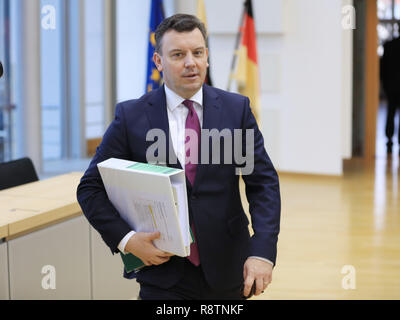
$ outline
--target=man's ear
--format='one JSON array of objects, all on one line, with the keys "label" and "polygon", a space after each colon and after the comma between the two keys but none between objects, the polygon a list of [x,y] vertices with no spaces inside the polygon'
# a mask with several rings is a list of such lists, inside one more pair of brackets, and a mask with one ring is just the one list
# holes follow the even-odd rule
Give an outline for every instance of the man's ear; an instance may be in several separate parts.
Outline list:
[{"label": "man's ear", "polygon": [[156,66],[158,71],[161,72],[163,71],[161,60],[161,57],[159,53],[155,52],[154,52],[153,56],[153,60]]}]

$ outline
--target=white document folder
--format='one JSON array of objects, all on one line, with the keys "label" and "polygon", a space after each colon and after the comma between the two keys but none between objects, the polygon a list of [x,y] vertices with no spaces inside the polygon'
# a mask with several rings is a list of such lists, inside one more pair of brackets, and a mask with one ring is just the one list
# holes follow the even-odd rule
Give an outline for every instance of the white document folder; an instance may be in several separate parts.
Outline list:
[{"label": "white document folder", "polygon": [[185,174],[184,170],[118,159],[111,158],[97,165],[107,193],[108,197],[121,216],[135,232],[160,232],[160,238],[153,241],[154,245],[161,250],[183,257],[190,255],[190,244],[192,239],[190,234],[186,185]]}]

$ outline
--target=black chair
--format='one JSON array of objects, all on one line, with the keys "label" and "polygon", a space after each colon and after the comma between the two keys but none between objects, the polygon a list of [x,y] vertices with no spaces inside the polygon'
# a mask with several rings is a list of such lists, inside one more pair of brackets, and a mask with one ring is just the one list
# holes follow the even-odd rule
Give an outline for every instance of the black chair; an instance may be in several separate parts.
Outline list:
[{"label": "black chair", "polygon": [[16,160],[0,163],[0,190],[13,187],[32,182],[39,180],[36,171],[32,162],[30,158],[22,158]]}]

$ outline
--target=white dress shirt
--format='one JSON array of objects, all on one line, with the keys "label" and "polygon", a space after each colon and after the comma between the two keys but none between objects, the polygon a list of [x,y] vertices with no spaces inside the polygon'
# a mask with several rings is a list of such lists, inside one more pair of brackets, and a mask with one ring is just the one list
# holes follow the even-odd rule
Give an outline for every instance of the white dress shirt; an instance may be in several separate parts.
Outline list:
[{"label": "white dress shirt", "polygon": [[[185,99],[181,97],[165,85],[164,84],[165,89],[167,109],[169,125],[170,134],[174,150],[184,170],[185,164],[185,131],[186,119],[189,111],[187,107],[182,104]],[[200,122],[200,128],[203,124],[203,88],[201,87],[199,91],[188,100],[194,101],[193,105]],[[117,248],[122,252],[125,252],[125,247],[128,241],[135,233],[135,231],[131,231],[122,239]],[[273,264],[270,260],[260,257],[254,257],[270,263]]]}]

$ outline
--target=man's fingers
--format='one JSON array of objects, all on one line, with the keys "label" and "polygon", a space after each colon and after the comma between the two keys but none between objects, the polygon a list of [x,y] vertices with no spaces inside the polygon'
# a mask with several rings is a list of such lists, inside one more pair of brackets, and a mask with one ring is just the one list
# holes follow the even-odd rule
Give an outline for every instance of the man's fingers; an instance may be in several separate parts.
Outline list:
[{"label": "man's fingers", "polygon": [[160,232],[158,231],[156,232],[152,232],[147,234],[147,239],[151,241],[159,238],[160,236]]},{"label": "man's fingers", "polygon": [[156,248],[155,248],[153,252],[152,253],[153,256],[162,257],[169,257],[173,256],[173,254],[165,252]]},{"label": "man's fingers", "polygon": [[257,295],[261,294],[264,289],[264,283],[262,278],[258,278],[257,280],[256,278],[256,288],[255,295]]},{"label": "man's fingers", "polygon": [[[249,257],[246,261],[244,267],[244,275],[248,274],[245,278],[245,282],[249,277],[253,280],[256,279],[255,284],[255,290],[254,294],[257,295],[261,294],[267,287],[272,280],[272,270],[273,266],[268,262],[263,261],[257,258]],[[248,292],[246,289],[246,293]]]},{"label": "man's fingers", "polygon": [[159,254],[156,254],[161,257],[171,257],[175,255],[167,252],[161,251],[160,252]]},{"label": "man's fingers", "polygon": [[169,260],[171,258],[168,256],[157,256],[156,259],[160,259],[158,260],[165,262]]},{"label": "man's fingers", "polygon": [[244,284],[244,289],[243,294],[245,297],[249,296],[250,292],[251,292],[252,286],[254,282],[254,278],[250,276],[249,276],[247,277],[246,278]]},{"label": "man's fingers", "polygon": [[152,260],[152,264],[157,265],[158,265],[162,264],[166,262],[171,258],[169,257],[157,257],[153,259]]},{"label": "man's fingers", "polygon": [[153,254],[153,256],[150,260],[152,264],[157,265],[164,263],[170,260],[170,257],[174,255],[171,254],[157,249],[156,250]]},{"label": "man's fingers", "polygon": [[125,248],[126,251],[131,253],[135,255],[143,261],[146,266],[157,265],[164,263],[169,261],[170,257],[175,255],[168,252],[165,252],[157,248],[152,241],[161,237],[159,230],[155,232],[139,232],[134,234],[129,240],[127,246],[127,248],[129,243],[129,249]]},{"label": "man's fingers", "polygon": [[271,282],[272,281],[272,277],[268,277],[263,279],[264,290],[266,289]]},{"label": "man's fingers", "polygon": [[143,260],[143,262],[146,266],[150,266],[153,264],[151,262],[147,260]]}]

